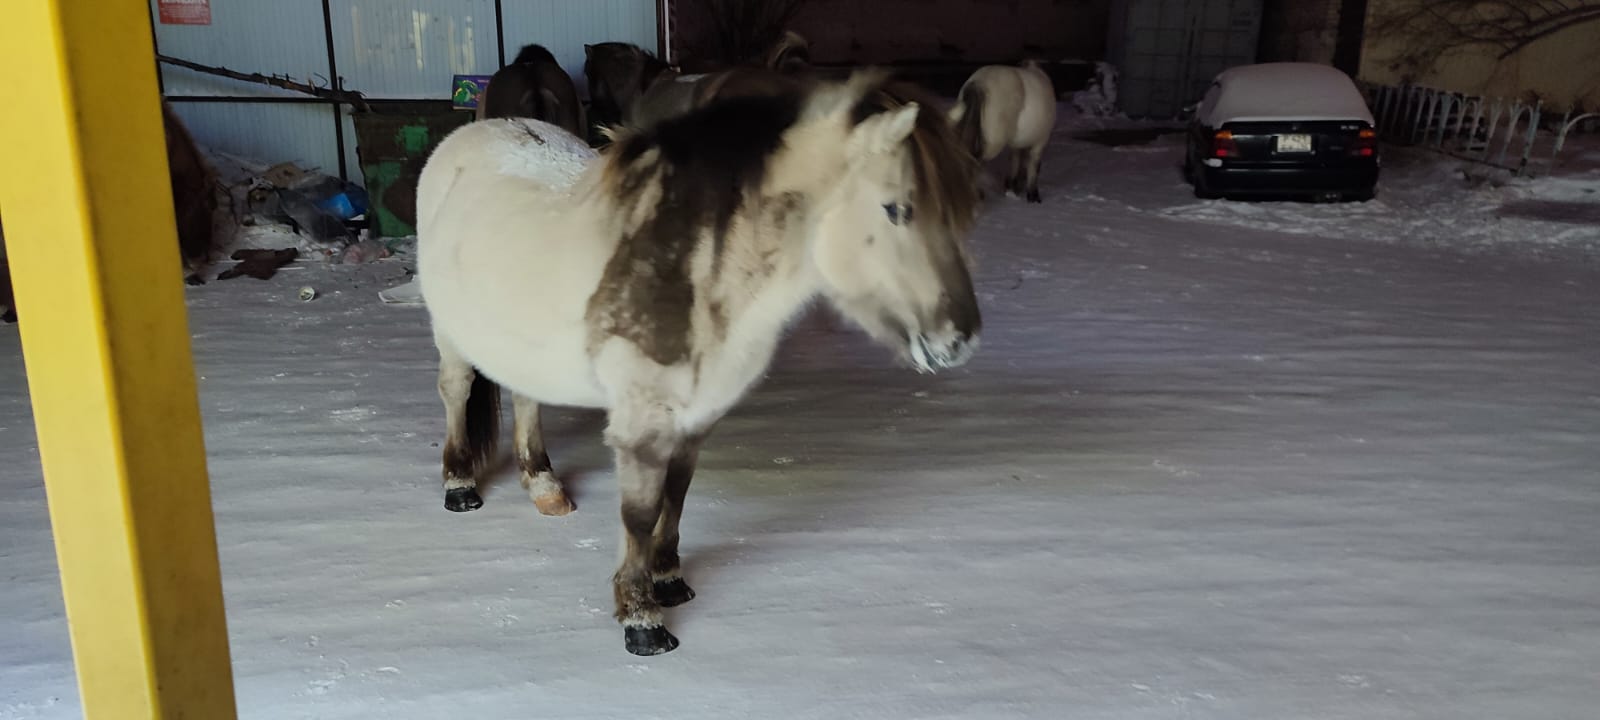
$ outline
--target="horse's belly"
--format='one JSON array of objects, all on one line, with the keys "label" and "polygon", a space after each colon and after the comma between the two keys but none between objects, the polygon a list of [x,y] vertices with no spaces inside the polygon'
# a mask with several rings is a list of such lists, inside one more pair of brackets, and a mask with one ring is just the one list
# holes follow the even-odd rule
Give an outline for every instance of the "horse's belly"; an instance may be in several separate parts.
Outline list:
[{"label": "horse's belly", "polygon": [[1057,107],[1053,89],[1048,79],[1042,72],[1032,73],[1024,71],[1021,75],[1022,83],[1025,89],[1022,109],[1017,119],[1017,132],[1015,140],[1015,147],[1022,148],[1036,147],[1047,142],[1053,132],[1057,115]]},{"label": "horse's belly", "polygon": [[[581,331],[559,328],[540,328],[537,316],[523,315],[519,318],[497,318],[485,315],[481,307],[455,313],[448,302],[441,307],[430,306],[436,332],[477,369],[507,389],[544,404],[599,408],[607,407],[605,395],[599,383]],[[530,338],[530,331],[538,335]]]},{"label": "horse's belly", "polygon": [[502,386],[542,404],[603,409],[608,405],[604,392],[596,380],[592,363],[580,344],[562,343],[560,347],[529,348],[525,346],[510,347],[497,341],[491,336],[479,336],[479,340],[469,343],[469,348],[458,348],[479,370]]}]

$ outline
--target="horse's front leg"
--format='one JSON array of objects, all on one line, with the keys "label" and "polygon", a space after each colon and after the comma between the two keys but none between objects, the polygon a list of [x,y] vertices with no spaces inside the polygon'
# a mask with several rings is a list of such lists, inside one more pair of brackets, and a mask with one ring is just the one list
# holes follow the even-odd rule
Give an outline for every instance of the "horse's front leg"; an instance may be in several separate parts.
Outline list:
[{"label": "horse's front leg", "polygon": [[668,470],[676,443],[667,433],[616,433],[617,422],[613,417],[613,430],[608,432],[608,441],[614,449],[617,475],[620,486],[623,545],[621,562],[613,578],[615,601],[615,616],[625,629],[625,647],[630,653],[647,656],[669,652],[678,646],[678,640],[664,627],[661,606],[655,597],[651,562],[654,552],[654,532],[662,513]]},{"label": "horse's front leg", "polygon": [[653,594],[658,604],[664,607],[675,607],[695,598],[695,593],[682,577],[679,552],[679,524],[687,492],[694,473],[702,437],[687,439],[673,455],[666,472],[661,514],[653,533],[653,550],[650,566],[653,583]]}]

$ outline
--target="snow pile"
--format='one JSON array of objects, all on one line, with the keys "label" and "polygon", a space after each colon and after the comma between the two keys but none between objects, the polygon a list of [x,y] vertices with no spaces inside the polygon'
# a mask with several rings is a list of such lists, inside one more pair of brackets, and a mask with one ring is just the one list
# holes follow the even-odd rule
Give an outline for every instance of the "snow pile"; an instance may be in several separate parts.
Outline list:
[{"label": "snow pile", "polygon": [[1292,118],[1302,120],[1360,120],[1372,124],[1373,120],[1364,97],[1347,75],[1334,67],[1312,63],[1285,62],[1238,66],[1221,72],[1216,81],[1221,87],[1208,94],[1197,115],[1206,126],[1216,128],[1226,123]]}]

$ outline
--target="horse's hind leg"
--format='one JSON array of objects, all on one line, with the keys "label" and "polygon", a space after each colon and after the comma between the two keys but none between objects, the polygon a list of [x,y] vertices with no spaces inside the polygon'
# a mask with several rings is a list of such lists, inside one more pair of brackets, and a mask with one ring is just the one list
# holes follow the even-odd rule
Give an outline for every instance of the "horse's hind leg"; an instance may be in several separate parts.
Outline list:
[{"label": "horse's hind leg", "polygon": [[661,514],[653,534],[653,550],[650,566],[653,583],[653,596],[662,607],[675,607],[695,598],[695,593],[682,577],[679,553],[679,524],[687,492],[695,470],[701,438],[687,440],[674,454],[666,471]]},{"label": "horse's hind leg", "polygon": [[1026,173],[1024,150],[1014,149],[1009,151],[1011,171],[1006,180],[1005,189],[1008,195],[1022,196],[1025,191]]},{"label": "horse's hind leg", "polygon": [[445,508],[458,513],[473,510],[483,506],[477,490],[477,480],[493,457],[499,421],[499,388],[495,383],[480,374],[442,338],[436,341],[440,354],[438,389],[446,411],[446,439],[442,453]]},{"label": "horse's hind leg", "polygon": [[1026,169],[1026,200],[1031,203],[1041,203],[1042,199],[1038,187],[1038,183],[1042,162],[1042,157],[1046,147],[1045,142],[1027,150]]},{"label": "horse's hind leg", "polygon": [[545,515],[560,516],[570,513],[574,507],[555,475],[543,442],[539,406],[536,402],[519,394],[513,393],[515,449],[521,483],[540,512]]}]

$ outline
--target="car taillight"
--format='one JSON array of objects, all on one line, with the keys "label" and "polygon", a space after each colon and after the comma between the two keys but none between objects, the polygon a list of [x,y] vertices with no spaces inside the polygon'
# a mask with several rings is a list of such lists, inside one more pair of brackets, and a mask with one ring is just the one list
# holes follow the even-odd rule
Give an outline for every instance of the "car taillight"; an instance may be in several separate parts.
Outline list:
[{"label": "car taillight", "polygon": [[1352,147],[1350,151],[1352,155],[1360,157],[1372,157],[1376,155],[1377,137],[1377,133],[1374,129],[1368,128],[1364,128],[1359,131],[1357,141]]},{"label": "car taillight", "polygon": [[1235,157],[1239,155],[1238,147],[1234,139],[1232,132],[1227,130],[1216,131],[1213,140],[1213,155],[1218,158]]}]

